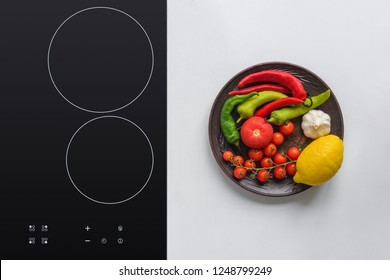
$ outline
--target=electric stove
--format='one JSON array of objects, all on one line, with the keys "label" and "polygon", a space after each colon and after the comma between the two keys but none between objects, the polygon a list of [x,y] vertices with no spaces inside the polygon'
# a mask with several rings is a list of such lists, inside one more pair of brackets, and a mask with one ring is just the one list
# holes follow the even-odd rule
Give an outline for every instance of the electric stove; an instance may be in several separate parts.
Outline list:
[{"label": "electric stove", "polygon": [[1,259],[166,259],[166,159],[167,155],[166,68],[166,1],[137,0],[127,1],[82,1],[16,0],[3,3],[1,10],[1,88],[2,104],[0,125],[2,138],[1,167]]}]

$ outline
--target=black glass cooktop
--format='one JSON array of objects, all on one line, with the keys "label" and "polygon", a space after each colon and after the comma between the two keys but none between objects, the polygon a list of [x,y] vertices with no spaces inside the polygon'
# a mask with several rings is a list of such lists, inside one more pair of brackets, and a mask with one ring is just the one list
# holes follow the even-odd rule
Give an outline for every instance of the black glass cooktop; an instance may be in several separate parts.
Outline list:
[{"label": "black glass cooktop", "polygon": [[16,0],[3,3],[0,13],[1,23],[1,135],[2,139],[0,200],[1,214],[1,245],[0,254],[2,259],[166,259],[166,127],[166,1],[139,0],[127,1],[80,1]]}]

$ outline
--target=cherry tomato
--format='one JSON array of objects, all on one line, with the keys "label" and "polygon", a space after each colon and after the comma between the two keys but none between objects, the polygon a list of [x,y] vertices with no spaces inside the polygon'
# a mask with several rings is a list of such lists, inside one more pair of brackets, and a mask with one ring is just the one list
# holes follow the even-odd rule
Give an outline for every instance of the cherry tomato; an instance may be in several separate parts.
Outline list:
[{"label": "cherry tomato", "polygon": [[276,167],[273,171],[274,177],[277,179],[282,179],[286,177],[286,171],[284,167],[282,166],[278,166],[280,167]]},{"label": "cherry tomato", "polygon": [[246,160],[244,163],[244,167],[246,167],[248,171],[253,170],[251,169],[256,168],[256,163],[252,160],[248,159],[250,160]]},{"label": "cherry tomato", "polygon": [[289,121],[287,121],[287,122],[279,126],[279,131],[285,136],[287,136],[292,134],[294,130],[294,126],[293,122]]},{"label": "cherry tomato", "polygon": [[284,141],[284,135],[282,133],[278,132],[274,132],[273,135],[272,139],[272,143],[273,143],[278,146],[279,145],[281,145]]},{"label": "cherry tomato", "polygon": [[287,156],[292,160],[297,160],[301,152],[297,147],[293,147],[289,148],[287,152]]},{"label": "cherry tomato", "polygon": [[264,168],[270,167],[273,166],[273,162],[272,162],[271,158],[267,157],[263,157],[260,162],[260,166]]},{"label": "cherry tomato", "polygon": [[230,159],[234,156],[233,153],[234,152],[229,151],[225,151],[223,154],[223,159],[226,161],[230,161]]},{"label": "cherry tomato", "polygon": [[274,163],[277,164],[282,164],[287,162],[287,158],[284,154],[280,153],[277,153],[273,158]]},{"label": "cherry tomato", "polygon": [[277,151],[277,148],[275,144],[273,143],[269,143],[268,145],[263,148],[264,155],[268,157],[271,157],[275,155]]},{"label": "cherry tomato", "polygon": [[241,179],[245,177],[246,176],[246,172],[245,168],[241,167],[236,167],[234,171],[234,177],[238,179]]},{"label": "cherry tomato", "polygon": [[244,162],[244,160],[242,156],[237,155],[235,156],[234,156],[232,160],[233,160],[234,165],[238,166],[242,166]]},{"label": "cherry tomato", "polygon": [[271,142],[273,133],[273,128],[270,123],[266,122],[264,118],[255,116],[256,117],[251,117],[245,121],[240,130],[241,138],[243,142],[247,147],[251,148],[258,149],[262,148],[270,142]]},{"label": "cherry tomato", "polygon": [[266,170],[260,170],[257,174],[257,179],[261,182],[267,182],[269,180],[270,176],[269,172]]},{"label": "cherry tomato", "polygon": [[255,161],[260,161],[263,156],[263,151],[259,149],[250,149],[248,152],[248,154],[249,158]]},{"label": "cherry tomato", "polygon": [[286,170],[287,174],[291,176],[294,176],[296,172],[296,164],[294,163],[289,163],[288,165],[287,163]]}]

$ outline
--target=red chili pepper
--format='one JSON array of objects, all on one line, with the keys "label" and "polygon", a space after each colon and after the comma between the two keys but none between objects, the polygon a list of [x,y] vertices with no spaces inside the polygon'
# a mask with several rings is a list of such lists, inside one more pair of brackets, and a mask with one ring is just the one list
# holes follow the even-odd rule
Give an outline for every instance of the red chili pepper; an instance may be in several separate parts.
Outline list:
[{"label": "red chili pepper", "polygon": [[238,83],[238,88],[242,88],[250,84],[257,83],[268,83],[270,82],[279,84],[286,87],[286,88],[290,89],[294,97],[305,101],[306,96],[306,92],[301,81],[290,73],[278,70],[266,70],[254,73],[253,73],[245,77]]},{"label": "red chili pepper", "polygon": [[285,97],[287,98],[282,98],[271,102],[262,107],[256,111],[254,115],[257,116],[265,118],[266,116],[270,115],[272,111],[288,106],[296,104],[299,104],[304,102],[304,100],[292,97]]},{"label": "red chili pepper", "polygon": [[291,90],[290,90],[283,86],[275,84],[260,84],[254,86],[241,89],[234,90],[229,92],[228,95],[232,96],[237,95],[241,95],[253,92],[268,91],[274,91],[287,94],[291,94]]}]

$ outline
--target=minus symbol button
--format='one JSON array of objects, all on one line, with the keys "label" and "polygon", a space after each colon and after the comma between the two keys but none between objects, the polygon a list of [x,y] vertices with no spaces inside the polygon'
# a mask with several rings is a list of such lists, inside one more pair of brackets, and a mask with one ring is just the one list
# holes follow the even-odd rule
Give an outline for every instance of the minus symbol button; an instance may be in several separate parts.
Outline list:
[{"label": "minus symbol button", "polygon": [[90,243],[92,241],[88,239],[87,240],[86,238],[85,243]]}]

